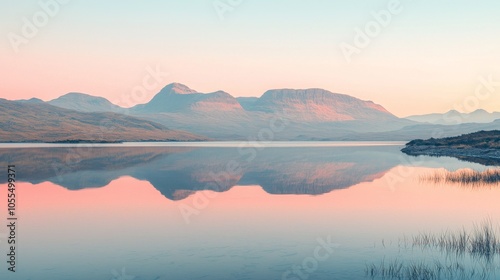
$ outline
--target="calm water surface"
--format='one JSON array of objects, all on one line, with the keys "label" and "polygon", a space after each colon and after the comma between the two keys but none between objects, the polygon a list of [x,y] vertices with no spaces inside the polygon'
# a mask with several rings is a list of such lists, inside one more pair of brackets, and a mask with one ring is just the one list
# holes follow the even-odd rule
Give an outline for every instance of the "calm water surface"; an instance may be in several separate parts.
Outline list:
[{"label": "calm water surface", "polygon": [[[372,279],[366,275],[366,267],[398,260],[406,264],[440,262],[444,265],[459,263],[467,270],[486,270],[488,279],[500,279],[500,260],[495,256],[487,261],[467,256],[453,256],[432,248],[416,248],[411,245],[412,238],[422,233],[436,233],[467,229],[488,220],[496,227],[500,224],[500,184],[477,186],[473,188],[458,184],[424,182],[421,177],[435,172],[452,171],[469,168],[479,171],[494,168],[450,158],[408,157],[400,152],[401,143],[385,142],[368,143],[364,142],[346,143],[333,142],[303,143],[294,142],[264,145],[231,143],[201,144],[197,143],[96,145],[1,145],[0,162],[5,168],[8,164],[16,164],[18,207],[18,244],[16,273],[8,272],[6,261],[0,265],[0,279],[70,279]],[[7,222],[7,172],[0,176],[0,220]],[[0,229],[2,259],[7,260],[6,226]],[[475,276],[466,279],[482,279]]]}]

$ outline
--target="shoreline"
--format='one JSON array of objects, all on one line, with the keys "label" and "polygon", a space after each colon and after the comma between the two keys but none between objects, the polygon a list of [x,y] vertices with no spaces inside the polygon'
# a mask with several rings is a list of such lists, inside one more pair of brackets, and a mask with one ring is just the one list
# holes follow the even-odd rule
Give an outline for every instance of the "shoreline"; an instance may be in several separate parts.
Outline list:
[{"label": "shoreline", "polygon": [[383,146],[390,146],[399,147],[404,146],[405,142],[399,141],[279,141],[256,143],[245,141],[173,141],[169,142],[133,142],[111,143],[25,143],[0,143],[0,149],[19,148],[24,148],[77,147],[81,146],[104,147],[128,147],[132,148],[137,147],[210,147],[233,148],[270,148],[274,147],[278,148],[282,147],[286,148],[309,147],[360,147]]},{"label": "shoreline", "polygon": [[442,138],[431,138],[426,140],[418,139],[408,142],[405,147],[401,150],[404,154],[415,156],[423,155],[432,156],[445,156],[452,157],[472,162],[480,163],[486,165],[495,165],[500,166],[500,130],[493,130],[489,131],[480,131],[468,134],[463,134],[459,136]]},{"label": "shoreline", "polygon": [[458,159],[482,164],[487,165],[500,165],[500,149],[480,148],[466,148],[462,149],[456,148],[439,147],[435,146],[423,146],[407,146],[400,150],[404,153],[411,156],[423,156],[442,157],[444,156],[449,157],[453,157]]}]

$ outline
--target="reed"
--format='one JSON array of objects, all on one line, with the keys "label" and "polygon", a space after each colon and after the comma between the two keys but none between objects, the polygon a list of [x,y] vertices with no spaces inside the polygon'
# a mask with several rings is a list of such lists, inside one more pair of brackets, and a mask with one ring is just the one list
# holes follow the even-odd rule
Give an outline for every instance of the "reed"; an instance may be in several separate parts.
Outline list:
[{"label": "reed", "polygon": [[397,259],[387,264],[384,259],[379,265],[374,264],[366,265],[365,272],[365,276],[372,279],[388,279],[411,280],[464,279],[488,279],[491,275],[491,265],[486,264],[494,264],[495,256],[500,255],[500,237],[499,233],[493,226],[492,221],[488,220],[479,225],[475,225],[472,230],[468,231],[464,229],[456,232],[446,232],[439,234],[423,233],[416,236],[409,240],[405,238],[405,242],[411,243],[413,247],[430,248],[434,248],[446,253],[461,256],[467,255],[471,257],[485,262],[476,262],[482,264],[479,269],[475,267],[466,267],[457,261],[445,264],[437,260],[432,263],[424,261],[403,261]]},{"label": "reed", "polygon": [[498,231],[493,227],[492,222],[488,221],[479,226],[474,226],[474,229],[470,232],[463,230],[456,232],[446,232],[438,235],[427,233],[420,234],[414,237],[413,238],[413,246],[417,246],[425,248],[432,247],[444,252],[453,254],[460,256],[467,254],[471,255],[473,257],[479,257],[491,261],[495,256],[500,254],[500,239]]},{"label": "reed", "polygon": [[477,171],[470,169],[462,169],[452,172],[443,170],[437,171],[431,174],[423,175],[419,177],[420,181],[426,182],[439,183],[457,183],[470,186],[491,185],[498,184],[500,181],[500,169],[488,169],[484,171]]},{"label": "reed", "polygon": [[405,262],[397,259],[387,264],[383,260],[380,265],[371,264],[366,266],[365,271],[365,276],[374,279],[388,279],[411,280],[424,280],[451,279],[455,280],[462,279],[486,279],[490,276],[488,272],[485,268],[479,269],[473,268],[469,269],[465,268],[461,263],[455,262],[447,265],[443,264],[439,261],[436,261],[432,264],[424,262]]}]

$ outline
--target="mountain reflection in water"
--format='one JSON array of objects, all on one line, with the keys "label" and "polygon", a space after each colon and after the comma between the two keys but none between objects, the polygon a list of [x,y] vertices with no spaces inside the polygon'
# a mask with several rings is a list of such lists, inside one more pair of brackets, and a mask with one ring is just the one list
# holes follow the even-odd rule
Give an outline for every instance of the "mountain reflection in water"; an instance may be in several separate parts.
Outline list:
[{"label": "mountain reflection in water", "polygon": [[0,162],[14,162],[23,168],[19,180],[34,183],[48,181],[72,190],[107,186],[111,181],[124,176],[130,176],[140,180],[147,180],[166,197],[172,200],[182,199],[197,190],[212,190],[223,192],[236,185],[260,185],[269,194],[304,194],[315,195],[327,193],[333,190],[347,188],[360,182],[371,181],[382,176],[390,169],[400,163],[398,157],[399,147],[389,146],[387,147],[345,147],[285,148],[266,148],[262,150],[246,150],[235,148],[144,147],[53,148],[0,149]]}]

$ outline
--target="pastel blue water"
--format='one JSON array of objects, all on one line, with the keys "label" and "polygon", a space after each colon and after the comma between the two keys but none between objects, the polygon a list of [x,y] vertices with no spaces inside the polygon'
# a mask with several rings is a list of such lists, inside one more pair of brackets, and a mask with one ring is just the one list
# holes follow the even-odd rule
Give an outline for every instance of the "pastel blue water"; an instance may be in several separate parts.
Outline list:
[{"label": "pastel blue water", "polygon": [[[258,150],[256,157],[246,164],[242,163],[243,173],[228,189],[220,189],[221,193],[229,193],[262,186],[262,194],[252,207],[241,210],[237,204],[233,211],[242,217],[217,212],[185,224],[178,212],[168,213],[159,210],[144,216],[140,215],[147,206],[140,203],[125,205],[95,197],[81,213],[60,213],[56,217],[41,217],[39,221],[26,224],[36,212],[28,211],[20,219],[19,233],[18,270],[15,274],[7,272],[5,262],[0,267],[0,279],[35,279],[39,280],[86,279],[283,279],[285,273],[315,257],[315,250],[327,239],[338,245],[306,275],[308,279],[365,279],[365,267],[371,263],[378,264],[383,260],[428,261],[440,260],[444,263],[453,263],[455,259],[432,250],[412,249],[402,243],[402,238],[427,231],[438,232],[461,225],[468,228],[473,217],[464,216],[453,222],[430,216],[428,223],[417,224],[413,223],[429,213],[414,213],[409,217],[401,217],[398,208],[382,210],[385,204],[392,205],[397,197],[389,194],[410,192],[418,195],[418,189],[405,187],[409,184],[415,184],[416,177],[409,176],[390,190],[382,176],[401,167],[410,170],[421,168],[456,170],[462,168],[483,170],[489,167],[450,158],[418,157],[418,163],[412,164],[417,159],[401,154],[401,143],[338,143],[320,142],[302,146],[298,143],[281,143]],[[21,148],[0,149],[0,163],[16,162],[20,180],[18,187],[33,191],[43,182],[50,182],[66,189],[76,196],[84,196],[84,192],[99,187],[106,190],[110,181],[128,176],[151,183],[158,191],[151,199],[161,199],[165,205],[176,205],[183,200],[176,191],[189,189],[195,192],[203,188],[204,179],[200,174],[218,173],[228,160],[243,161],[248,157],[238,152],[237,143],[205,147],[205,143],[141,144],[128,144],[89,148],[79,164],[57,176],[44,167],[54,164],[76,150],[70,146],[58,147],[39,145]],[[324,198],[334,199],[340,190],[345,193],[360,191],[373,194],[385,194],[379,210],[364,210],[362,201],[371,198],[363,197],[333,211],[324,206]],[[297,208],[301,201],[308,201],[303,216],[289,216],[282,201],[297,199]],[[462,201],[464,214],[468,207],[478,203],[472,190],[462,190],[471,194],[467,201]],[[434,191],[450,193],[449,201],[443,203],[443,212],[446,212],[446,203],[454,204],[453,188],[438,188]],[[499,220],[500,212],[497,205],[491,205],[490,210],[484,217]],[[327,167],[335,171],[324,180],[309,181],[311,174],[322,176]],[[87,220],[85,213],[95,208],[104,209],[102,215]],[[470,258],[457,259],[468,266],[482,266]],[[207,211],[230,201],[214,201]],[[490,269],[492,279],[497,279],[498,265]],[[285,279],[302,279],[298,274],[289,274]],[[30,205],[24,204],[20,196],[20,209],[30,209]],[[7,245],[3,241],[0,246],[3,256]],[[0,190],[4,193],[5,183],[0,180]],[[115,189],[116,199],[120,199],[120,189]],[[115,208],[106,210],[107,203]],[[330,252],[323,248],[320,253]],[[276,206],[262,209],[270,204]],[[24,158],[33,158],[30,163]]]}]

